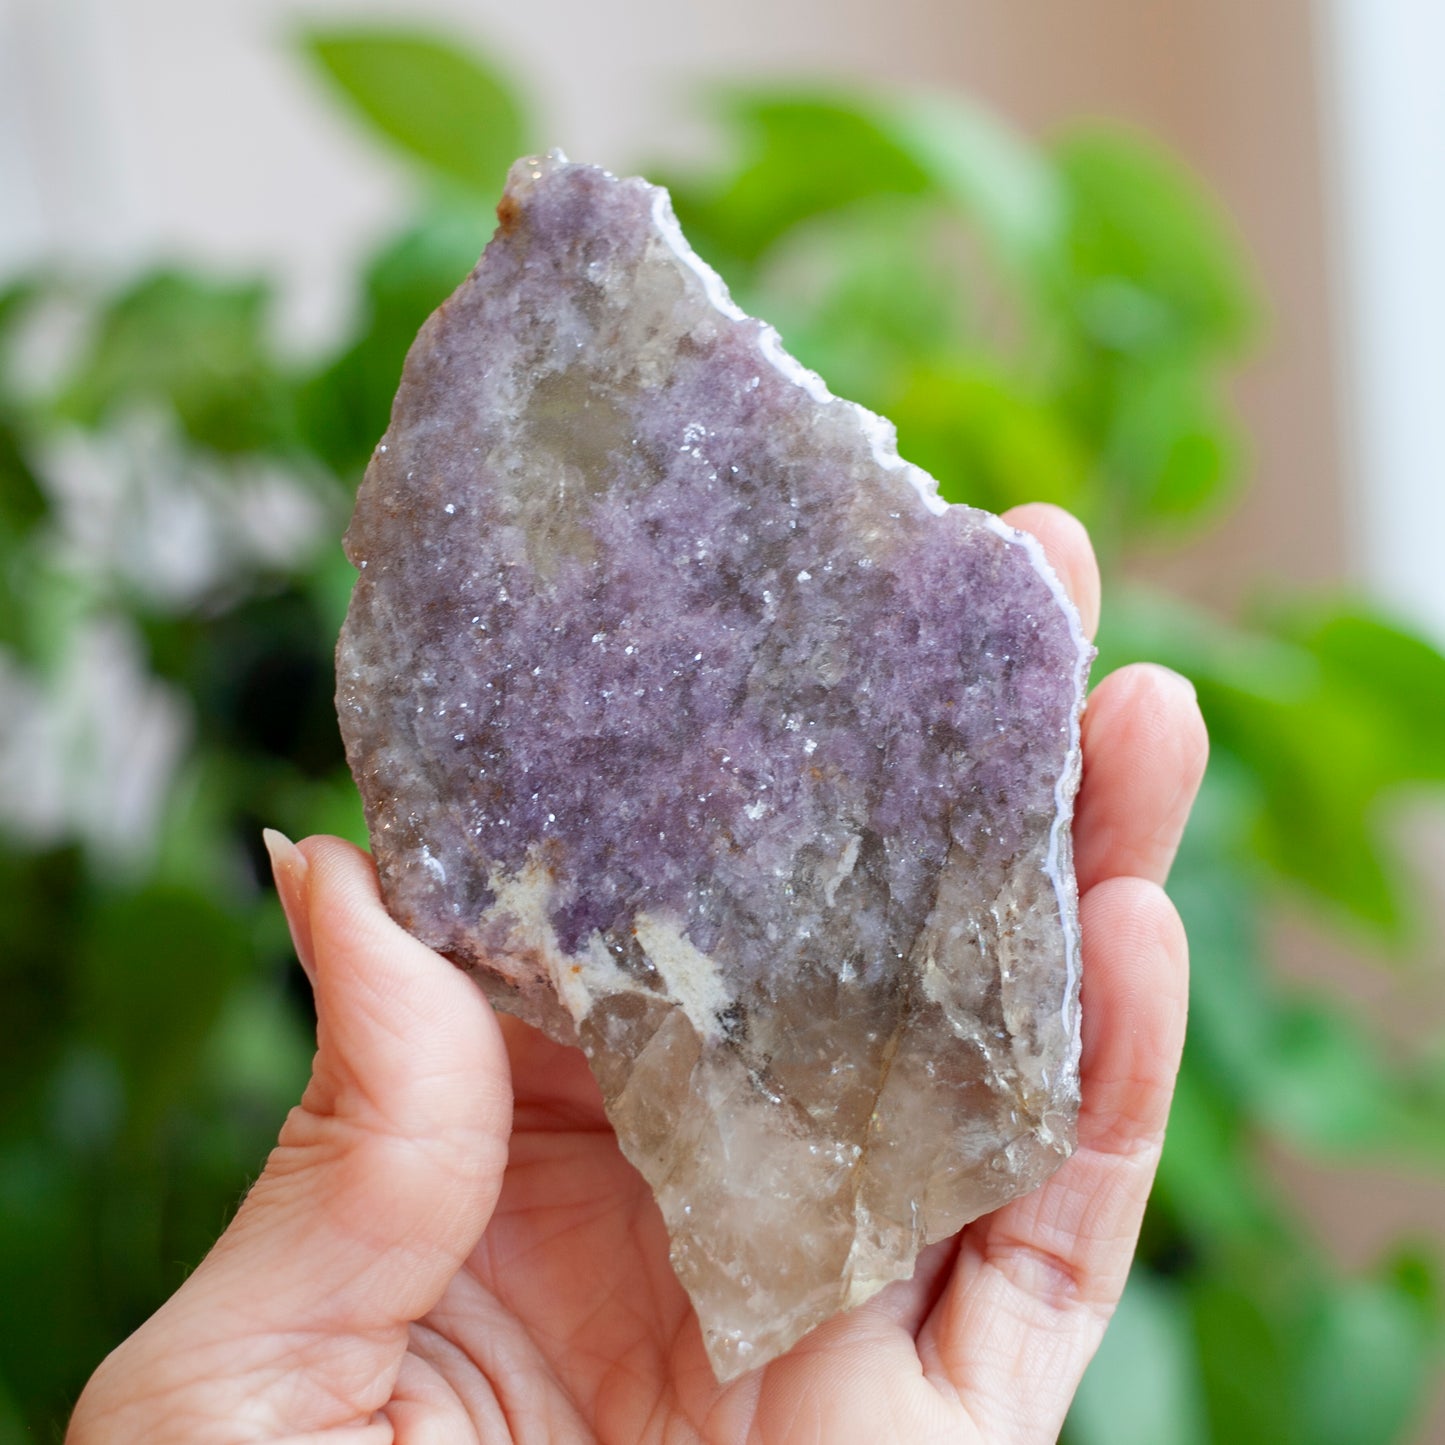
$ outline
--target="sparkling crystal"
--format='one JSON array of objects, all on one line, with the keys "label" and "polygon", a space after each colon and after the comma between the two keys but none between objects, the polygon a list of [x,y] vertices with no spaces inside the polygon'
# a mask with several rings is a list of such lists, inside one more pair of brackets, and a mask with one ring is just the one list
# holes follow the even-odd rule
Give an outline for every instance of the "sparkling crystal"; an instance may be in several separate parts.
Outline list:
[{"label": "sparkling crystal", "polygon": [[517,163],[498,212],[502,223],[474,273],[426,324],[408,358],[391,424],[362,485],[347,547],[360,573],[338,654],[338,709],[389,908],[410,931],[472,972],[494,1002],[587,1052],[624,1151],[653,1187],[720,1379],[769,1360],[818,1323],[911,1272],[918,1249],[1040,1183],[1071,1151],[1078,1103],[1078,947],[1069,822],[1079,774],[1078,722],[1090,652],[1073,609],[1035,542],[977,509],[943,505],[930,478],[897,458],[891,426],[830,392],[784,352],[774,331],[736,309],[718,278],[685,244],[664,191],[552,156]]}]

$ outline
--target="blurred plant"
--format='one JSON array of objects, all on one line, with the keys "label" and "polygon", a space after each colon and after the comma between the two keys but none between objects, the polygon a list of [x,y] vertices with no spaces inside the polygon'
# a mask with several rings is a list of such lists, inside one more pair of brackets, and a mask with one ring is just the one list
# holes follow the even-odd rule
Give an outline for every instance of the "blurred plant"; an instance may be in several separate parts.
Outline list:
[{"label": "blurred plant", "polygon": [[[1408,874],[1385,845],[1383,807],[1404,786],[1445,780],[1445,657],[1350,600],[1288,598],[1241,625],[1118,584],[1121,566],[1141,543],[1184,537],[1217,514],[1239,481],[1242,447],[1219,391],[1256,311],[1234,243],[1198,185],[1159,149],[1123,133],[1083,128],[1038,147],[954,98],[739,89],[719,97],[730,163],[669,178],[683,227],[747,308],[776,321],[792,349],[844,393],[896,419],[903,453],[936,473],[947,497],[996,509],[1039,497],[1071,507],[1092,526],[1111,585],[1099,671],[1137,657],[1163,660],[1194,679],[1213,732],[1215,757],[1171,890],[1189,925],[1195,959],[1192,1033],[1141,1262],[1067,1427],[1072,1444],[1379,1445],[1406,1431],[1437,1354],[1443,1316],[1435,1262],[1403,1248],[1362,1278],[1341,1276],[1256,1163],[1263,1139],[1333,1162],[1383,1158],[1445,1165],[1445,1077],[1426,1061],[1401,1058],[1339,1003],[1272,978],[1261,941],[1264,910],[1285,887],[1393,949],[1415,928]],[[416,177],[416,216],[365,268],[354,334],[319,366],[281,356],[268,331],[272,289],[173,270],[107,295],[74,278],[37,274],[0,291],[0,962],[12,1044],[0,1065],[1,1438],[58,1432],[67,1403],[99,1357],[168,1294],[218,1231],[306,1077],[310,1020],[257,846],[260,823],[362,836],[331,713],[330,650],[351,581],[335,540],[418,325],[476,260],[508,162],[537,138],[520,100],[488,64],[431,37],[365,29],[309,34],[304,49],[338,94]]]}]

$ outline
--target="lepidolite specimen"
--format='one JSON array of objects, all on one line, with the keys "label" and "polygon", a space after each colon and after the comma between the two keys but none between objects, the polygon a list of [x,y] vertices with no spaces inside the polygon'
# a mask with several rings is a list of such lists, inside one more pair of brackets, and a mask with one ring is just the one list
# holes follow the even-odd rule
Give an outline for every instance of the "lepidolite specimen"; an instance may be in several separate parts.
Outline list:
[{"label": "lepidolite specimen", "polygon": [[623,1150],[653,1187],[720,1379],[767,1361],[818,1323],[911,1271],[918,1249],[1041,1182],[1071,1151],[1077,1107],[1078,952],[1069,824],[1079,772],[1078,722],[1090,653],[1076,615],[1036,544],[987,513],[939,502],[932,480],[897,458],[891,426],[827,390],[782,351],[775,332],[742,314],[682,239],[664,191],[554,156],[517,163],[498,212],[502,223],[475,271],[428,322],[409,355],[390,425],[364,480],[347,544],[360,576],[338,652],[339,714],[389,907],[406,928],[471,971],[494,1002],[587,1052]]}]

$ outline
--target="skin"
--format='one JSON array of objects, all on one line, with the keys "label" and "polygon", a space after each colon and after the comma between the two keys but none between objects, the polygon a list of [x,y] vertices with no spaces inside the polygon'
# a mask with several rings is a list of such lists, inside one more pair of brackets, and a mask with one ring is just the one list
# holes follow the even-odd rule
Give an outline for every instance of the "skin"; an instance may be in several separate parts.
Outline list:
[{"label": "skin", "polygon": [[[1189,683],[1162,668],[1135,665],[1107,677],[1093,692],[1083,723],[1085,766],[1074,826],[1084,954],[1083,1098],[1078,1152],[1045,1185],[925,1252],[915,1276],[817,1329],[779,1360],[720,1389],[707,1366],[695,1317],[668,1264],[666,1234],[646,1186],[620,1155],[583,1056],[491,1011],[469,979],[395,926],[381,907],[369,858],[338,839],[272,840],[278,890],[316,997],[320,1025],[313,1078],[235,1220],[175,1297],[101,1365],[76,1406],[69,1445],[285,1441],[292,1445],[462,1445],[466,1442],[714,1442],[803,1445],[1052,1442],[1124,1285],[1159,1154],[1184,1032],[1187,961],[1182,927],[1162,888],[1206,761],[1206,737]],[[1031,505],[1008,516],[1039,537],[1092,632],[1098,617],[1099,577],[1082,527],[1057,509]]]}]

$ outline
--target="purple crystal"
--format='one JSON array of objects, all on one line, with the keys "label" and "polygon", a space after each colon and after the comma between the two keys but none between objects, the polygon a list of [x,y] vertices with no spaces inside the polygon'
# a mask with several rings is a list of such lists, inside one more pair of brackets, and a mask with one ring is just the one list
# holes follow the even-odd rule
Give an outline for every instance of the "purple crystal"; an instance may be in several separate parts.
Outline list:
[{"label": "purple crystal", "polygon": [[654,1187],[720,1378],[765,1362],[814,1325],[910,1271],[919,1248],[1039,1183],[1070,1153],[1077,1110],[1078,952],[1069,824],[1079,772],[1078,722],[1090,654],[1075,612],[1035,543],[985,512],[940,503],[932,480],[896,457],[891,426],[825,390],[686,247],[663,190],[554,157],[518,162],[499,210],[502,224],[474,273],[427,323],[409,355],[390,426],[364,479],[347,545],[360,574],[338,652],[338,709],[389,908],[411,932],[473,972],[493,1001],[587,1051],[623,1149]]}]

